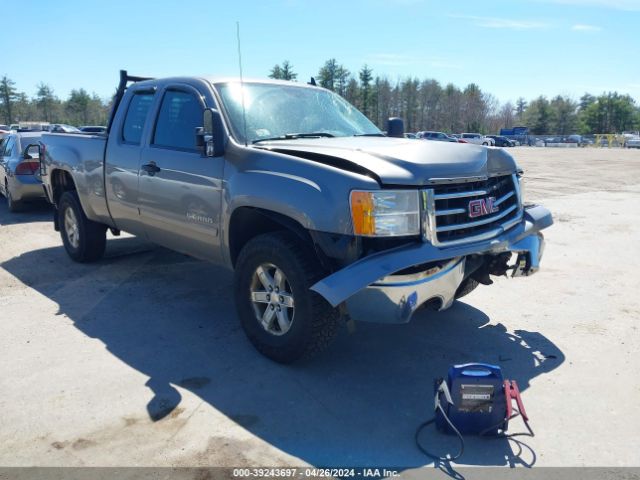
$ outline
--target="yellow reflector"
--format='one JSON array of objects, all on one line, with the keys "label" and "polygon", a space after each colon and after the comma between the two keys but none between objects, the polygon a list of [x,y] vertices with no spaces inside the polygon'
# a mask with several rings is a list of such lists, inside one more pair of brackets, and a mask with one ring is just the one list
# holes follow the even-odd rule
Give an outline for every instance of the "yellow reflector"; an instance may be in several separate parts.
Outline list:
[{"label": "yellow reflector", "polygon": [[373,193],[370,192],[354,191],[351,194],[351,210],[354,227],[354,233],[357,235],[371,235],[375,234],[375,227],[374,208]]}]

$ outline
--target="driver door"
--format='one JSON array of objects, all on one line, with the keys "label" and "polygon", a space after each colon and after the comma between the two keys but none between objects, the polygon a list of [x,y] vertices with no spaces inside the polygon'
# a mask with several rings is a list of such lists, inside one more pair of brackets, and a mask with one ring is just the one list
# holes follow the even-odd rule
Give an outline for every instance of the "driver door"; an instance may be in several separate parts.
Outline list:
[{"label": "driver door", "polygon": [[220,231],[221,191],[224,157],[205,157],[201,148],[196,147],[196,127],[202,127],[205,104],[202,96],[195,88],[185,85],[173,85],[165,88],[148,144],[142,149],[139,173],[139,200],[140,216],[149,239],[166,247],[201,258],[213,261],[220,260]]}]

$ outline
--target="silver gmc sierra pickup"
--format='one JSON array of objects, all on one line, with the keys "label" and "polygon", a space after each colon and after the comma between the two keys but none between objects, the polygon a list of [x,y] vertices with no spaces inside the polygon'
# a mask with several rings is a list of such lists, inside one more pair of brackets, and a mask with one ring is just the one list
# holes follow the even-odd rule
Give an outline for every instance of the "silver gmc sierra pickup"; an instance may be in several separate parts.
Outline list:
[{"label": "silver gmc sierra pickup", "polygon": [[325,348],[335,333],[341,318],[404,324],[421,305],[443,310],[481,284],[491,284],[490,275],[528,276],[538,270],[544,244],[541,230],[553,224],[549,210],[522,203],[522,170],[504,149],[455,143],[404,140],[400,119],[391,119],[387,135],[338,95],[316,86],[280,81],[244,81],[187,77],[159,79],[132,77],[122,73],[106,135],[44,134],[41,141],[41,174],[48,199],[55,207],[54,223],[71,258],[82,263],[99,259],[105,250],[106,232],[129,232],[164,246],[233,269],[237,314],[249,339],[261,353],[278,362],[290,362]]}]

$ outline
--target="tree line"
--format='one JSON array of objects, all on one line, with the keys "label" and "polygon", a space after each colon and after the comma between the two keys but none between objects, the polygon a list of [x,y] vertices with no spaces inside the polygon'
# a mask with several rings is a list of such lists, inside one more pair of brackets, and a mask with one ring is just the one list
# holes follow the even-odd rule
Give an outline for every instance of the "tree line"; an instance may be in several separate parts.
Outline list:
[{"label": "tree line", "polygon": [[0,123],[9,125],[15,123],[32,121],[39,122],[60,123],[74,125],[105,125],[109,116],[110,101],[103,101],[96,93],[90,94],[83,88],[73,89],[66,100],[60,99],[49,85],[42,83],[37,85],[36,95],[30,98],[23,92],[17,90],[13,81],[4,75],[0,81]]},{"label": "tree line", "polygon": [[[315,81],[321,86],[336,92],[358,108],[380,128],[384,129],[387,118],[392,116],[404,118],[406,131],[434,130],[454,133],[465,132],[498,133],[500,129],[521,126],[529,127],[530,133],[539,135],[552,134],[566,135],[576,133],[619,133],[624,131],[640,129],[640,108],[631,96],[610,92],[595,96],[587,93],[577,101],[568,96],[559,95],[550,99],[540,96],[528,102],[522,97],[513,102],[500,103],[496,97],[483,90],[473,82],[462,89],[450,83],[442,84],[435,79],[408,77],[392,82],[387,77],[374,75],[373,70],[365,64],[357,73],[353,73],[332,57],[318,71]],[[275,65],[270,72],[270,78],[297,81],[297,76],[290,62],[285,60],[281,65]]]},{"label": "tree line", "polygon": [[[376,75],[367,64],[354,74],[334,58],[330,58],[320,68],[314,80],[321,86],[336,92],[358,108],[380,128],[385,130],[387,118],[394,116],[404,118],[406,131],[434,130],[455,133],[464,132],[497,133],[502,127],[527,126],[532,134],[542,135],[551,134],[566,135],[576,133],[616,133],[640,129],[640,108],[631,96],[609,91],[597,96],[586,93],[578,100],[560,94],[550,99],[542,95],[528,102],[523,98],[503,103],[474,83],[461,88],[450,83],[444,85],[435,79],[408,77],[392,81],[386,77]],[[90,94],[83,88],[73,89],[66,99],[60,99],[48,84],[38,83],[36,94],[31,98],[17,89],[14,82],[5,75],[0,80],[0,123],[9,124],[27,121],[43,121],[51,123],[67,123],[73,125],[105,125],[108,118],[111,101],[102,99],[94,93]],[[297,81],[299,77],[288,60],[271,68],[269,78]]]}]

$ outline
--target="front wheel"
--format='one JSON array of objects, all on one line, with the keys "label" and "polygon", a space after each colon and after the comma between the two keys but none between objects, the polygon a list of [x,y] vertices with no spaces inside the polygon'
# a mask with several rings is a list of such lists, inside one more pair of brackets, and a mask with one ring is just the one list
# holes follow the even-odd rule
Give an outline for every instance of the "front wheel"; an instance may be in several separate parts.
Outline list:
[{"label": "front wheel", "polygon": [[319,295],[310,290],[311,286],[323,276],[323,270],[316,258],[314,251],[295,236],[287,232],[274,232],[255,237],[243,248],[236,263],[234,282],[236,307],[244,331],[256,349],[269,358],[280,363],[291,363],[301,358],[310,357],[327,347],[337,331],[339,313]]},{"label": "front wheel", "polygon": [[63,243],[68,255],[74,260],[81,263],[89,262],[97,260],[103,256],[106,245],[106,226],[90,220],[86,217],[75,191],[66,191],[61,197],[58,203],[58,222]]}]

